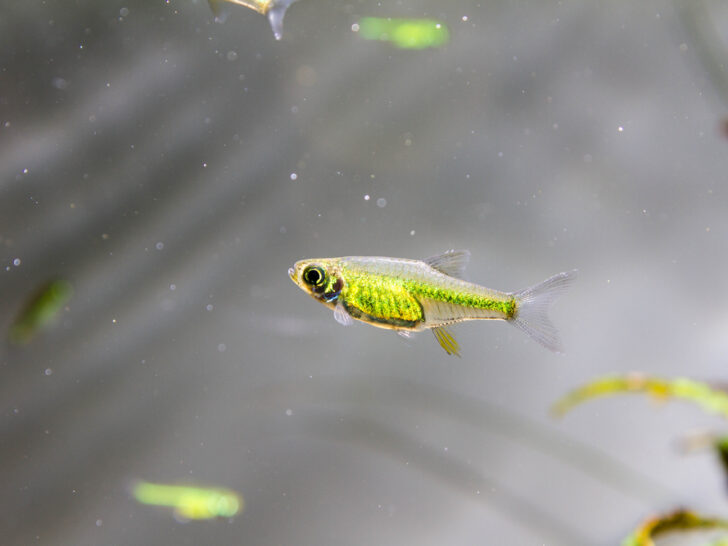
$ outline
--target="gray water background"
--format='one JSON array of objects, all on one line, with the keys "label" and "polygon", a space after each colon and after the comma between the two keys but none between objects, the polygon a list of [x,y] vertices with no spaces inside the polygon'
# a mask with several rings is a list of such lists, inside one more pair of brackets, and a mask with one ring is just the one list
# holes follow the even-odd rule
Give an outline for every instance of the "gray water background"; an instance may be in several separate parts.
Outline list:
[{"label": "gray water background", "polygon": [[[216,24],[205,1],[7,2],[0,10],[0,323],[5,330],[31,293],[48,278],[67,278],[76,292],[57,324],[25,347],[0,346],[0,531],[4,544],[380,544],[613,545],[644,517],[680,506],[727,514],[724,478],[712,453],[683,456],[675,446],[685,431],[726,429],[722,422],[680,402],[659,406],[637,396],[591,402],[556,422],[547,409],[565,391],[600,375],[633,370],[725,382],[728,332],[728,140],[720,128],[728,111],[728,6],[721,2],[616,1],[435,2],[300,0],[286,14],[283,41],[276,42],[264,17],[235,6],[224,24]],[[470,279],[490,287],[514,291],[566,269],[579,268],[579,281],[552,310],[568,353],[554,356],[505,323],[470,323],[457,327],[463,358],[448,357],[427,332],[409,340],[362,324],[345,329],[290,282],[285,270],[299,258],[358,254],[422,258],[450,248],[471,249]],[[234,519],[178,524],[168,512],[135,504],[127,490],[133,479],[225,485],[243,493],[247,509]],[[451,28],[451,42],[441,49],[406,51],[361,39],[350,27],[365,15],[439,18]]]}]

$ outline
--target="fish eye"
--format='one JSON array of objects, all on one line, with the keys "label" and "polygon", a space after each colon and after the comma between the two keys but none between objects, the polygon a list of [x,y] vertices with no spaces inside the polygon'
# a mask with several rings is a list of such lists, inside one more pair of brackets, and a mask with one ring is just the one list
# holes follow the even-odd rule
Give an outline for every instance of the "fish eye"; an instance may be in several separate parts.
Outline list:
[{"label": "fish eye", "polygon": [[303,275],[303,280],[308,284],[315,286],[322,284],[324,280],[324,270],[319,266],[310,266],[304,270]]}]

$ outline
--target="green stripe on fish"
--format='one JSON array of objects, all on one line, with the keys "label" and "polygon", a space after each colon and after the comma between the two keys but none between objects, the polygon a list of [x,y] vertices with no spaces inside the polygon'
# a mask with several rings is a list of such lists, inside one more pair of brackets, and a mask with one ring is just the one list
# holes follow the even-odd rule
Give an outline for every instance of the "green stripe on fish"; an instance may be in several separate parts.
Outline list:
[{"label": "green stripe on fish", "polygon": [[574,279],[577,271],[560,273],[535,286],[513,293],[498,291],[465,281],[462,277],[470,256],[468,250],[450,250],[422,261],[396,258],[356,256],[302,260],[289,269],[289,276],[300,288],[325,305],[333,309],[336,320],[343,324],[350,324],[353,318],[378,327],[392,329],[406,335],[411,332],[432,329],[438,342],[448,354],[459,355],[459,346],[448,326],[461,321],[485,319],[505,320],[513,324],[550,350],[560,352],[561,348],[558,332],[549,319],[547,313],[549,306]]}]

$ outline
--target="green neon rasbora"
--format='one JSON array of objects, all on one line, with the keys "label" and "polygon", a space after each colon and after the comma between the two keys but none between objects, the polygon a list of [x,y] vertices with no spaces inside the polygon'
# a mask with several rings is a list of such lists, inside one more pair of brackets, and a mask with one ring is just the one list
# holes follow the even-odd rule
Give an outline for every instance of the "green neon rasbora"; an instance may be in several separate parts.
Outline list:
[{"label": "green neon rasbora", "polygon": [[134,497],[139,503],[147,505],[173,507],[175,516],[179,521],[212,519],[217,517],[230,518],[243,510],[244,504],[243,498],[234,491],[228,489],[216,487],[201,487],[153,483],[142,481],[132,484],[131,491]]},{"label": "green neon rasbora", "polygon": [[576,278],[576,270],[559,273],[534,286],[515,292],[502,292],[462,280],[471,253],[466,250],[450,250],[422,261],[408,259],[358,256],[301,260],[288,270],[289,276],[299,287],[321,303],[333,309],[336,321],[347,326],[355,319],[377,327],[391,329],[406,337],[417,331],[431,329],[439,343],[448,354],[459,355],[459,346],[450,328],[453,324],[468,320],[488,319],[505,320],[518,327],[541,345],[555,352],[561,352],[562,348],[558,333],[547,315],[549,306]]}]

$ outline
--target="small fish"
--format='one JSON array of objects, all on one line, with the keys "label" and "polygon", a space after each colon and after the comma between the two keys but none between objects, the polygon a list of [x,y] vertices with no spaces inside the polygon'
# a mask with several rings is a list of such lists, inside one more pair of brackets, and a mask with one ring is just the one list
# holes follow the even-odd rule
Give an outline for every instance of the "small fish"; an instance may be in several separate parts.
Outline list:
[{"label": "small fish", "polygon": [[138,502],[146,505],[163,506],[173,508],[175,517],[179,520],[199,520],[212,519],[218,517],[231,518],[243,509],[244,501],[235,491],[217,487],[213,488],[163,484],[138,481],[131,487],[131,493]]},{"label": "small fish", "polygon": [[297,0],[207,0],[217,20],[224,21],[224,17],[220,9],[220,5],[224,2],[245,6],[259,13],[267,16],[276,40],[281,40],[282,36],[283,22],[285,13],[289,6]]},{"label": "small fish", "polygon": [[450,328],[452,324],[468,320],[485,319],[496,319],[509,321],[548,349],[557,352],[562,350],[557,330],[547,316],[549,306],[574,280],[577,271],[560,273],[532,287],[512,293],[493,290],[461,279],[471,254],[466,250],[450,250],[422,261],[382,257],[348,257],[302,260],[295,263],[288,273],[293,282],[315,299],[334,310],[334,318],[342,325],[349,325],[356,319],[377,327],[391,329],[406,337],[417,331],[431,329],[442,348],[449,354],[459,355],[459,346]]},{"label": "small fish", "polygon": [[361,37],[368,40],[375,40],[388,42],[402,49],[418,49],[435,48],[445,45],[449,40],[449,34],[448,27],[442,22],[430,19],[409,19],[395,18],[363,17],[358,24],[358,31]]}]

